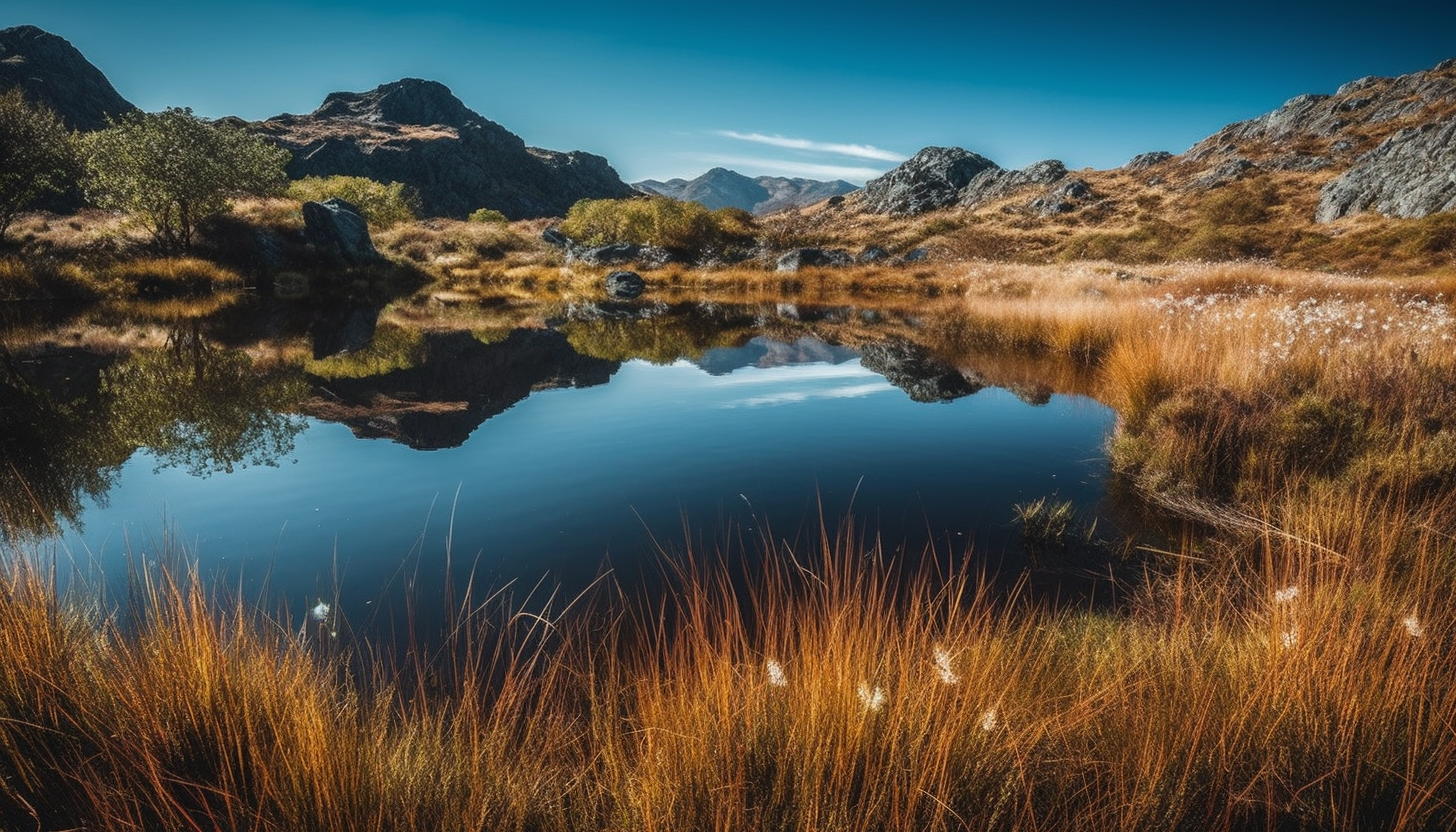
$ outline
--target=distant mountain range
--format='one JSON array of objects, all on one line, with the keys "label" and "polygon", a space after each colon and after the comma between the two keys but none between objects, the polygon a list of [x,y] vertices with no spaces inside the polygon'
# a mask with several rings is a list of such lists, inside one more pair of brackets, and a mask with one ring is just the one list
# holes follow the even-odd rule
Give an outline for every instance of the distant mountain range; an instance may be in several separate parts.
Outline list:
[{"label": "distant mountain range", "polygon": [[716,167],[692,180],[676,178],[665,181],[647,180],[631,184],[639,191],[687,201],[696,201],[711,209],[734,207],[762,216],[797,206],[805,206],[857,190],[858,186],[842,180],[829,181],[765,176],[754,178],[720,167]]}]

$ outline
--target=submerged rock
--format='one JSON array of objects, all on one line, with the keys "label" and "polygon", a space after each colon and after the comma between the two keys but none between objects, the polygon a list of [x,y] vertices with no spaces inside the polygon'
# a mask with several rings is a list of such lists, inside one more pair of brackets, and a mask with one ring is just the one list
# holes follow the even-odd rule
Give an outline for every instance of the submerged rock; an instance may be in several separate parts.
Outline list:
[{"label": "submerged rock", "polygon": [[605,280],[606,293],[609,298],[615,300],[630,300],[635,299],[642,295],[646,288],[646,282],[638,273],[631,271],[616,271],[609,274]]},{"label": "submerged rock", "polygon": [[884,376],[891,384],[904,390],[912,400],[919,402],[944,402],[973,394],[987,386],[981,379],[969,379],[954,367],[933,357],[925,348],[905,340],[896,339],[866,344],[861,349],[861,365]]}]

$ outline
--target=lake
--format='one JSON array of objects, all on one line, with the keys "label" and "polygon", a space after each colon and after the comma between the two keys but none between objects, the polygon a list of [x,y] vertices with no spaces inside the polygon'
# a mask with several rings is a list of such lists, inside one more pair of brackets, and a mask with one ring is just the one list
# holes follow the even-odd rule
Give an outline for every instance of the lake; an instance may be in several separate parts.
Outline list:
[{"label": "lake", "polygon": [[[64,472],[12,499],[7,516],[15,538],[115,580],[130,558],[155,559],[165,540],[181,543],[205,575],[282,604],[297,621],[321,599],[353,621],[366,620],[410,587],[424,602],[447,581],[472,577],[478,587],[555,587],[569,596],[608,568],[624,586],[650,582],[662,558],[721,551],[747,557],[763,539],[813,547],[821,529],[847,521],[862,537],[904,557],[960,556],[1012,583],[1029,569],[1014,506],[1047,496],[1070,502],[1106,535],[1117,528],[1103,446],[1116,417],[1109,409],[1052,381],[1001,382],[916,340],[925,325],[911,309],[703,304],[579,304],[490,315],[490,326],[445,325],[370,305],[316,311],[252,302],[203,316],[157,321],[127,315],[59,317],[46,328],[12,329],[10,403],[12,471]],[[1082,598],[1103,566],[1095,558],[1042,579],[1055,591]]]}]

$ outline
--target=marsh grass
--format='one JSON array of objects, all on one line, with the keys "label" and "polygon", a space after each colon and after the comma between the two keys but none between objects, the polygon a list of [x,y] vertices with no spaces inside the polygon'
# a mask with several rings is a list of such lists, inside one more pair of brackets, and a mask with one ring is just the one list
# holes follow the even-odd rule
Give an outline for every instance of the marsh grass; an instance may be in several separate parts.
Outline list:
[{"label": "marsh grass", "polygon": [[442,634],[413,633],[402,651],[331,636],[339,622],[296,624],[205,590],[184,565],[138,575],[126,616],[57,593],[53,576],[14,556],[0,579],[0,811],[11,828],[340,829],[774,829],[1441,830],[1456,822],[1456,696],[1450,592],[1436,591],[1429,562],[1450,556],[1449,543],[1428,534],[1415,542],[1414,580],[1384,581],[1385,562],[1360,571],[1320,567],[1332,550],[1316,542],[1267,538],[1259,565],[1202,576],[1193,562],[1146,583],[1121,614],[1052,608],[1003,593],[959,560],[937,553],[903,561],[844,526],[806,547],[740,540],[754,557],[689,552],[663,558],[665,591],[645,594],[609,581],[575,603],[528,603],[445,593]]}]

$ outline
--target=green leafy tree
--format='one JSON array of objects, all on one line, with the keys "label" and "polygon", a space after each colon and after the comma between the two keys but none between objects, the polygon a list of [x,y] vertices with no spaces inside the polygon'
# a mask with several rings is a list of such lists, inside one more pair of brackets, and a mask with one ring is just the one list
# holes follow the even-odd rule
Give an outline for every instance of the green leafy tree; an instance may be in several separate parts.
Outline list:
[{"label": "green leafy tree", "polygon": [[0,94],[0,239],[4,236],[15,216],[45,194],[62,192],[73,184],[79,173],[79,157],[76,139],[51,109],[45,106],[28,102],[18,88]]},{"label": "green leafy tree", "polygon": [[323,201],[336,196],[356,206],[368,223],[379,228],[386,228],[415,219],[419,206],[419,199],[414,190],[399,182],[382,183],[365,177],[347,176],[308,177],[291,182],[288,187],[288,196],[301,201]]},{"label": "green leafy tree", "polygon": [[109,127],[83,138],[87,172],[86,192],[99,206],[133,213],[163,246],[172,250],[189,248],[198,221],[228,210],[232,197],[281,193],[287,181],[284,169],[289,153],[235,126],[201,119],[187,109],[171,108],[159,113],[128,113]]}]

